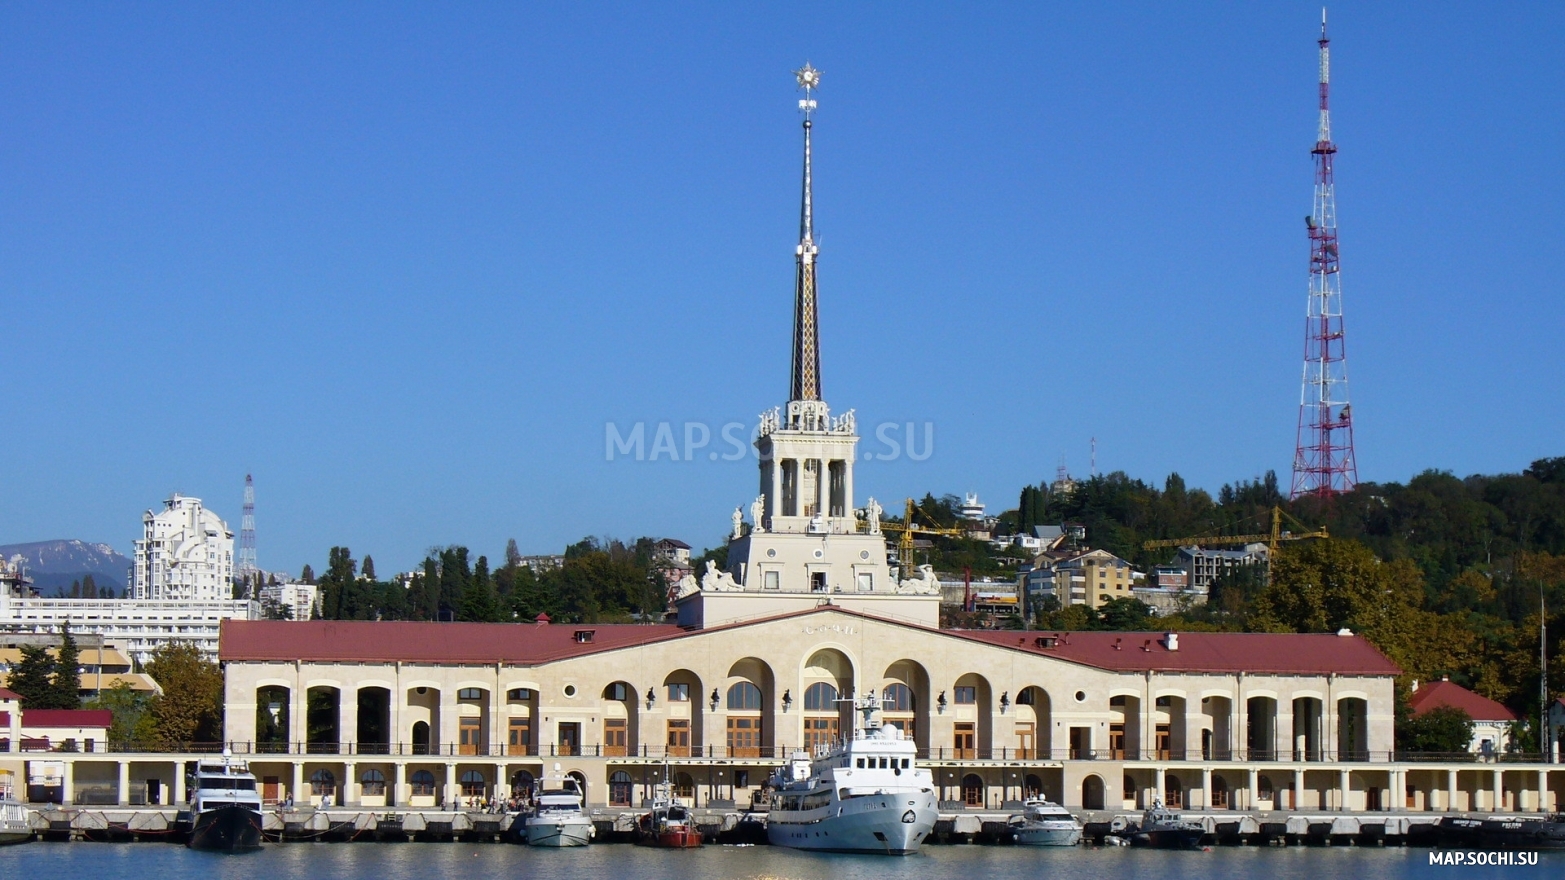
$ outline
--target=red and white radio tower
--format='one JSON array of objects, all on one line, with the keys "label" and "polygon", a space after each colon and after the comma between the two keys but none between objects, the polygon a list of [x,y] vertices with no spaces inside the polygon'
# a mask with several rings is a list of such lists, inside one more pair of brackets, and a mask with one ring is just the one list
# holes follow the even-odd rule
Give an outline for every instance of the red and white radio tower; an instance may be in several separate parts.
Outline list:
[{"label": "red and white radio tower", "polygon": [[1329,40],[1323,11],[1319,51],[1319,135],[1314,147],[1315,181],[1313,212],[1306,220],[1311,247],[1310,277],[1301,399],[1291,493],[1292,498],[1310,495],[1325,498],[1350,490],[1358,483],[1348,390],[1340,282],[1338,240],[1333,177],[1333,157],[1337,149],[1331,139],[1329,109]]}]

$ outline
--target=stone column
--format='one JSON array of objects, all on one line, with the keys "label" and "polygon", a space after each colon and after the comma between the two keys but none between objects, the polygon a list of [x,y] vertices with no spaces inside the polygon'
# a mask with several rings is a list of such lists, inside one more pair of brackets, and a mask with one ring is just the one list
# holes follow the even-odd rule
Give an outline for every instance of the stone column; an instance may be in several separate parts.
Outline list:
[{"label": "stone column", "polygon": [[854,465],[853,457],[855,453],[851,450],[843,460],[844,466],[844,493],[844,505],[843,514],[851,523],[854,519],[854,508],[855,504],[853,479]]},{"label": "stone column", "polygon": [[1337,809],[1346,812],[1349,808],[1351,792],[1350,774],[1347,769],[1339,769],[1339,775],[1338,800]]},{"label": "stone column", "polygon": [[305,689],[296,677],[295,686],[289,689],[289,729],[288,736],[290,753],[302,748],[301,744],[307,739],[307,723],[306,719],[307,701],[307,694]]},{"label": "stone column", "polygon": [[358,693],[356,689],[351,690],[340,687],[338,691],[338,723],[337,738],[340,754],[352,754],[357,734],[357,719]]},{"label": "stone column", "polygon": [[1258,810],[1259,798],[1258,785],[1259,769],[1252,764],[1248,771],[1248,801],[1245,805],[1245,809],[1250,810]]},{"label": "stone column", "polygon": [[187,796],[184,761],[177,761],[173,763],[174,771],[174,780],[173,784],[175,800],[174,804],[181,804],[185,803]]},{"label": "stone column", "polygon": [[1302,808],[1303,770],[1296,768],[1293,770],[1292,801],[1291,807],[1294,812],[1299,812]]},{"label": "stone column", "polygon": [[1457,796],[1457,771],[1454,769],[1447,769],[1447,792],[1446,811],[1454,811],[1456,808]]},{"label": "stone column", "polygon": [[817,510],[824,519],[830,518],[830,486],[829,459],[822,458],[818,460]]},{"label": "stone column", "polygon": [[406,749],[404,743],[406,733],[403,729],[401,715],[402,708],[406,701],[406,694],[400,683],[400,669],[399,667],[390,696],[389,716],[388,721],[390,728],[388,732],[389,753],[393,755],[405,754]]},{"label": "stone column", "polygon": [[393,776],[392,803],[399,805],[407,805],[410,799],[410,793],[407,789],[406,782],[406,763],[398,759],[393,766]]},{"label": "stone column", "polygon": [[456,772],[457,765],[453,762],[447,762],[445,766],[445,777],[443,789],[445,793],[444,800],[449,804],[457,805],[459,812],[461,795]]},{"label": "stone column", "polygon": [[1503,788],[1503,771],[1497,767],[1491,770],[1492,778],[1492,795],[1491,810],[1497,812],[1503,810],[1504,806],[1503,801],[1504,797]]},{"label": "stone column", "polygon": [[774,517],[783,515],[781,461],[775,457],[775,447],[773,447],[773,456],[770,469],[771,483],[768,501],[768,509],[767,514]]},{"label": "stone column", "polygon": [[62,805],[70,805],[74,803],[74,761],[66,760],[63,764],[62,793]]},{"label": "stone column", "polygon": [[117,762],[118,778],[117,805],[128,806],[130,802],[129,796],[130,780],[130,765],[128,760],[121,760]]},{"label": "stone column", "polygon": [[292,798],[295,804],[302,804],[308,800],[304,790],[304,783],[303,764],[302,760],[295,760],[292,764],[292,786],[288,793],[288,797]]},{"label": "stone column", "polygon": [[[1209,810],[1213,807],[1212,784],[1212,771],[1209,765],[1202,768],[1202,780],[1203,802],[1202,807]],[[1230,809],[1233,805],[1230,802]]]},{"label": "stone column", "polygon": [[495,770],[495,776],[494,797],[496,801],[504,800],[509,794],[509,784],[506,775],[506,768],[505,764],[497,762],[494,766]]},{"label": "stone column", "polygon": [[349,806],[356,805],[360,802],[359,792],[356,787],[357,782],[356,771],[356,764],[352,762],[344,762],[344,776],[336,799],[339,806]]},{"label": "stone column", "polygon": [[1166,784],[1165,769],[1160,763],[1155,772],[1155,779],[1154,784],[1155,788],[1154,795],[1154,801],[1162,798],[1166,789]]},{"label": "stone column", "polygon": [[1548,772],[1545,768],[1537,771],[1538,804],[1537,809],[1541,812],[1546,812],[1549,808],[1549,799]]}]

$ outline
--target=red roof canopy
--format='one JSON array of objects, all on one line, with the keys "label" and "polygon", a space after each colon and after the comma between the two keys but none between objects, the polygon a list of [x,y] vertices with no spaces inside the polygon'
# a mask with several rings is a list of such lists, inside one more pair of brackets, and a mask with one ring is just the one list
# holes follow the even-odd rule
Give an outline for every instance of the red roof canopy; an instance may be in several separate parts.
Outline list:
[{"label": "red roof canopy", "polygon": [[1409,705],[1415,716],[1422,715],[1437,707],[1450,707],[1464,710],[1474,721],[1517,721],[1517,715],[1502,704],[1447,680],[1422,683],[1409,697]]},{"label": "red roof canopy", "polygon": [[112,726],[112,714],[111,710],[27,709],[22,712],[22,727],[29,728],[106,728]]},{"label": "red roof canopy", "polygon": [[20,701],[20,695],[10,690],[0,686],[0,700],[13,700]]},{"label": "red roof canopy", "polygon": [[[443,664],[535,664],[747,626],[777,619],[836,613],[918,629],[928,629],[830,606],[693,631],[673,625],[385,622],[367,621],[273,621],[223,620],[219,656],[223,661],[404,662]],[[1166,633],[939,630],[942,634],[1115,671],[1236,672],[1394,676],[1401,670],[1360,635],[1310,634],[1179,633],[1178,650],[1168,650]]]}]

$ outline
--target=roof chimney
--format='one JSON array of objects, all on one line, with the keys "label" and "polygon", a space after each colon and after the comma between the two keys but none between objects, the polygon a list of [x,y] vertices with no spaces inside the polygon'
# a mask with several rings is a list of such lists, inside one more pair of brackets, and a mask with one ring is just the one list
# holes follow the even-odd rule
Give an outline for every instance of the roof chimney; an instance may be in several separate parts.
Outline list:
[{"label": "roof chimney", "polygon": [[1342,637],[1352,637],[1354,634],[1351,629],[1345,627],[1337,631],[1337,636]]},{"label": "roof chimney", "polygon": [[1179,650],[1179,634],[1175,632],[1169,632],[1166,637],[1166,646],[1168,651],[1175,651]]},{"label": "roof chimney", "polygon": [[1413,678],[1410,688],[1410,692],[1415,693],[1418,691],[1419,685],[1419,680]]},{"label": "roof chimney", "polygon": [[543,626],[548,625],[551,621],[549,617],[546,613],[540,612],[535,618],[535,624],[538,626]]}]

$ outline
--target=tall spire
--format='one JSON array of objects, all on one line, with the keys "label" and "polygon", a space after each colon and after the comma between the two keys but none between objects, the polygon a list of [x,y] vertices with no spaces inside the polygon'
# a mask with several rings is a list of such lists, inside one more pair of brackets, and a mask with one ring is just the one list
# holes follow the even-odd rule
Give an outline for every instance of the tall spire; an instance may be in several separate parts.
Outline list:
[{"label": "tall spire", "polygon": [[790,401],[821,401],[816,280],[816,258],[819,250],[814,241],[811,148],[812,115],[817,105],[812,95],[820,83],[820,72],[808,64],[794,73],[797,81],[806,96],[798,102],[803,115],[804,149],[800,242],[796,250],[796,291]]}]

